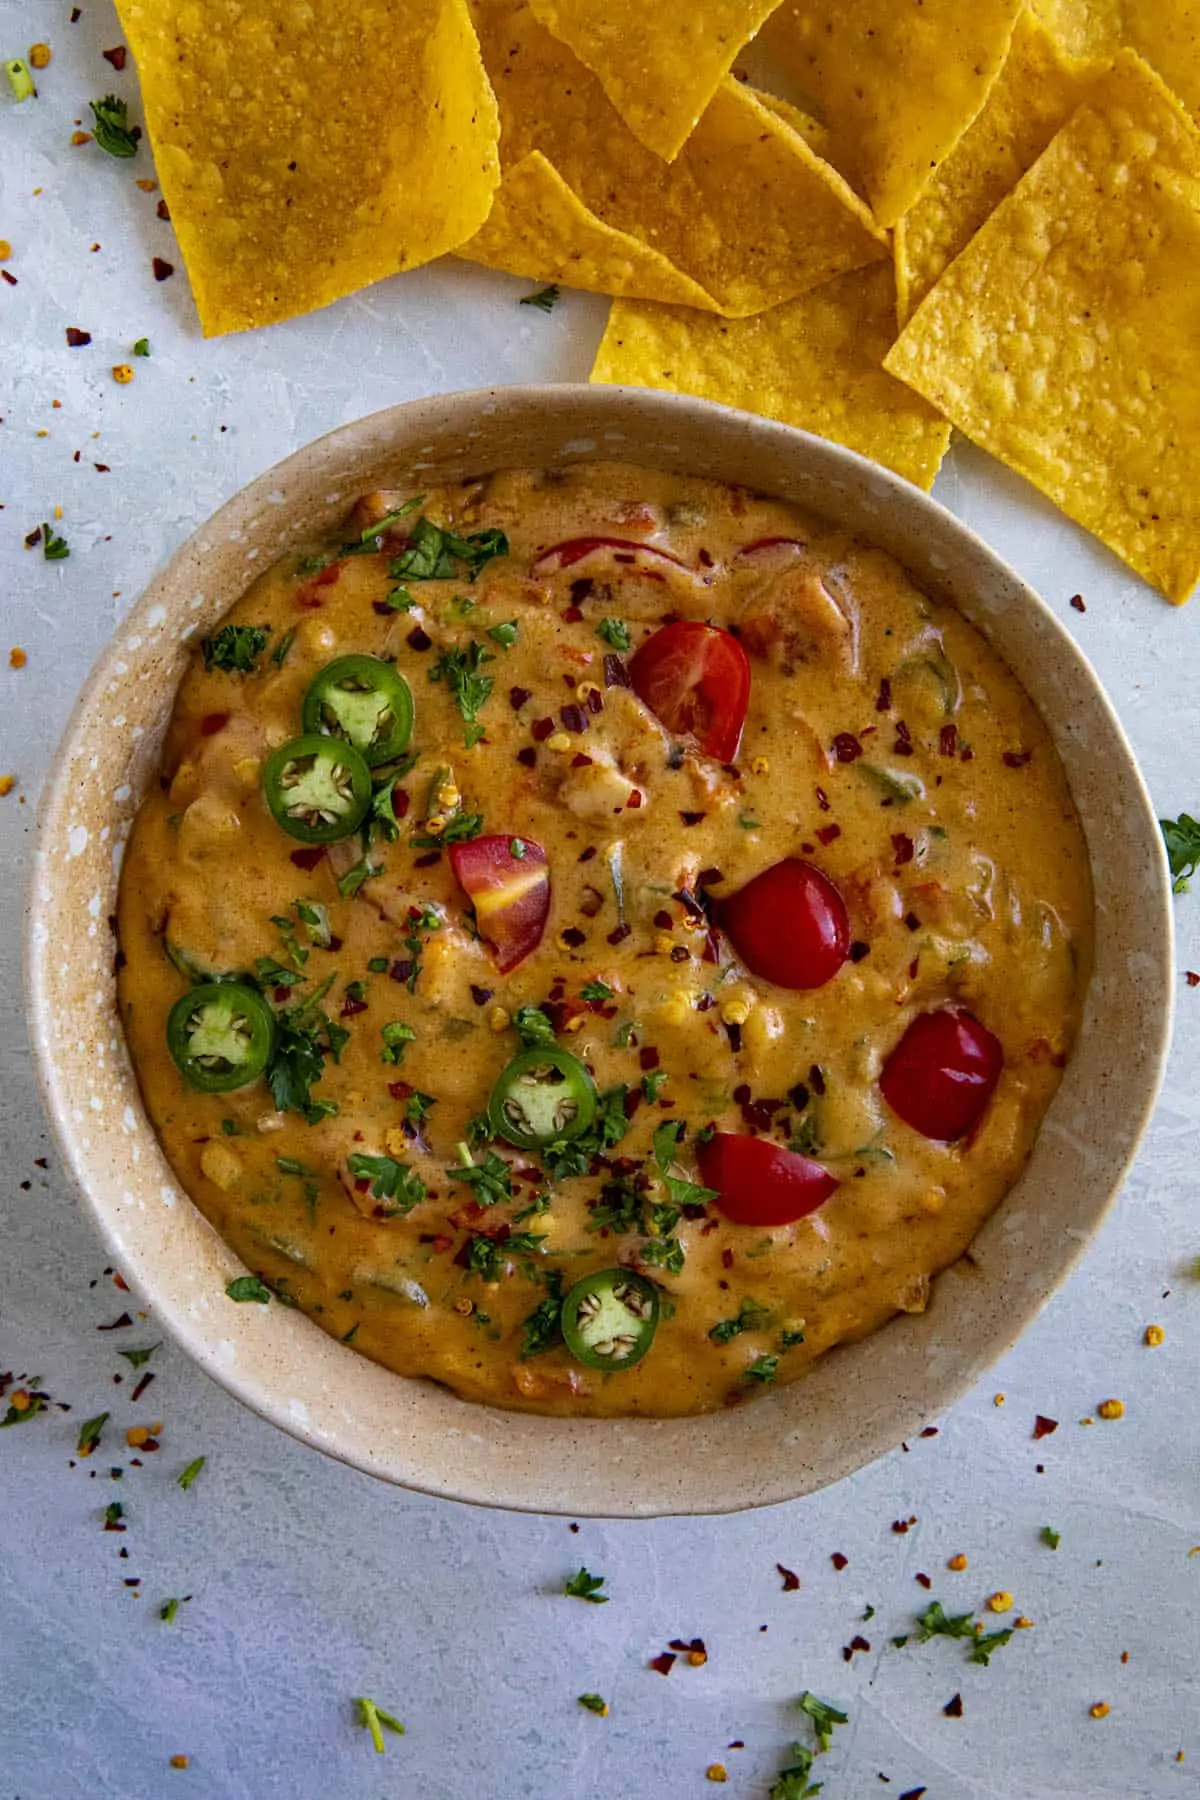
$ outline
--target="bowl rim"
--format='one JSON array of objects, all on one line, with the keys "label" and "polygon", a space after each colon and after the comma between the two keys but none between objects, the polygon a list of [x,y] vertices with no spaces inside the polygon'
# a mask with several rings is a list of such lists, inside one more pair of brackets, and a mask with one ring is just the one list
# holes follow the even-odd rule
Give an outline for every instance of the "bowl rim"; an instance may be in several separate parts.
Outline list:
[{"label": "bowl rim", "polygon": [[[424,415],[431,436],[482,411],[529,408],[564,414],[581,407],[619,423],[633,403],[704,431],[706,419],[730,421],[765,444],[800,441],[816,464],[824,464],[830,521],[836,524],[836,487],[867,475],[874,490],[925,517],[932,529],[986,563],[1057,642],[1096,706],[1138,801],[1151,822],[1156,817],[1144,779],[1115,709],[1084,651],[1041,597],[976,532],[927,493],[848,448],[788,425],[694,397],[653,390],[574,383],[535,383],[473,389],[408,400],[349,421],[298,448],[234,493],[196,527],[149,581],[96,659],[70,713],[42,788],[25,902],[23,998],[39,1093],[59,1155],[105,1247],[116,1259],[124,1256],[120,1230],[89,1183],[89,1160],[74,1124],[50,1029],[49,945],[39,929],[52,857],[51,834],[66,801],[66,783],[76,743],[105,688],[117,676],[130,633],[147,623],[205,538],[230,531],[263,506],[314,451],[348,447]],[[1159,837],[1155,917],[1147,922],[1159,996],[1156,1031],[1146,1048],[1141,1094],[1126,1123],[1126,1141],[1102,1204],[1095,1204],[1086,1227],[1075,1231],[1041,1288],[939,1387],[934,1405],[921,1395],[899,1397],[887,1423],[878,1420],[865,1451],[809,1478],[783,1472],[737,1497],[689,1494],[685,1504],[663,1491],[633,1506],[596,1504],[584,1492],[538,1499],[525,1484],[498,1493],[488,1481],[442,1480],[436,1473],[383,1466],[366,1448],[341,1445],[288,1411],[281,1387],[226,1367],[214,1353],[213,1330],[193,1320],[169,1293],[147,1291],[134,1270],[125,1277],[154,1310],[155,1321],[211,1378],[263,1419],[349,1466],[433,1497],[513,1510],[597,1518],[721,1514],[780,1504],[841,1479],[887,1454],[934,1412],[948,1410],[1017,1340],[1076,1268],[1121,1191],[1152,1115],[1163,1081],[1174,1016],[1173,919],[1168,861]],[[543,1420],[595,1432],[679,1422],[617,1419]],[[457,1401],[498,1421],[528,1416]],[[636,445],[614,459],[638,463]],[[790,501],[820,512],[820,503],[803,498]],[[609,453],[593,446],[588,461]]]}]

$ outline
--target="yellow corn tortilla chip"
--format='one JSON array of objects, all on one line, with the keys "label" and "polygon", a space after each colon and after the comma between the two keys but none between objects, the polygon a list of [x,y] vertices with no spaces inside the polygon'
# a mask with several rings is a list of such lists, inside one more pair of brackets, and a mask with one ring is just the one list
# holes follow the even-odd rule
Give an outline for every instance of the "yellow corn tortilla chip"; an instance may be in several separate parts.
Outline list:
[{"label": "yellow corn tortilla chip", "polygon": [[828,129],[812,116],[790,102],[775,95],[753,88],[749,90],[762,105],[792,129],[800,134],[815,154],[826,161],[830,161],[831,134]]},{"label": "yellow corn tortilla chip", "polygon": [[1115,67],[941,277],[885,359],[885,367],[927,398],[972,439],[1018,471],[1172,600],[1182,603],[1200,576],[1200,387],[1195,376],[1200,337],[1200,133],[1166,85],[1131,52],[1123,52]]},{"label": "yellow corn tortilla chip", "polygon": [[1027,13],[1018,20],[1007,59],[978,116],[936,171],[923,193],[896,227],[894,241],[899,321],[903,323],[994,208],[1014,186],[1089,92],[1107,64],[1069,60],[1038,21]]},{"label": "yellow corn tortilla chip", "polygon": [[385,0],[307,0],[303,8],[225,0],[118,0],[122,24],[138,65],[145,115],[158,170],[206,336],[261,325],[324,306],[354,289],[452,250],[484,222],[498,178],[497,114],[464,0],[408,0],[402,9]]},{"label": "yellow corn tortilla chip", "polygon": [[531,0],[534,13],[599,79],[614,108],[641,143],[670,162],[677,155],[730,68],[738,51],[757,31],[778,0],[659,0],[653,4],[638,0]]},{"label": "yellow corn tortilla chip", "polygon": [[1033,10],[1069,54],[1112,57],[1121,47],[1133,48],[1147,60],[1193,112],[1200,112],[1200,0],[1033,0]]},{"label": "yellow corn tortilla chip", "polygon": [[832,134],[830,159],[869,199],[879,224],[890,228],[908,210],[979,111],[1002,65],[1023,0],[786,0],[764,28],[760,41],[781,61]]},{"label": "yellow corn tortilla chip", "polygon": [[857,450],[928,490],[947,447],[951,429],[932,409],[884,371],[881,361],[894,336],[895,295],[891,267],[880,264],[838,278],[797,299],[748,319],[728,320],[640,302],[614,302],[591,376],[594,382],[635,385],[692,394],[792,424]]},{"label": "yellow corn tortilla chip", "polygon": [[468,259],[543,282],[559,282],[579,289],[714,310],[714,301],[667,259],[632,236],[605,224],[587,209],[544,156],[535,150],[505,172],[485,226],[457,252]]},{"label": "yellow corn tortilla chip", "polygon": [[708,294],[721,311],[740,316],[763,309],[887,254],[887,243],[865,207],[836,172],[812,152],[802,137],[731,79],[725,79],[679,156],[671,165],[643,146],[618,117],[598,81],[569,50],[541,26],[523,0],[474,0],[473,11],[500,110],[505,170],[538,149],[587,208],[605,224],[627,233],[663,256]]}]

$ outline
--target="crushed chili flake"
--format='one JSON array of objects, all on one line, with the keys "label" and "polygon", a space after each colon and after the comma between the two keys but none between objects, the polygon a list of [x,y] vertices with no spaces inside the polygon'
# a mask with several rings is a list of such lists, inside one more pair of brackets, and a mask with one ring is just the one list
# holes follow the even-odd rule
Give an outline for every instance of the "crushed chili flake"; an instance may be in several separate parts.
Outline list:
[{"label": "crushed chili flake", "polygon": [[26,651],[20,647],[14,647],[10,650],[9,661],[10,667],[16,670],[24,668],[28,660]]},{"label": "crushed chili flake", "polygon": [[840,1572],[848,1566],[849,1560],[844,1554],[837,1552],[831,1554],[831,1561],[835,1569]]},{"label": "crushed chili flake", "polygon": [[942,726],[939,733],[939,754],[945,757],[953,757],[957,750],[957,726],[951,723]]},{"label": "crushed chili flake", "polygon": [[514,711],[518,711],[532,696],[532,690],[518,686],[512,686],[509,691],[510,705]]},{"label": "crushed chili flake", "polygon": [[1032,1436],[1036,1440],[1040,1439],[1055,1432],[1058,1427],[1058,1421],[1040,1414],[1036,1416]]},{"label": "crushed chili flake", "polygon": [[797,1574],[778,1562],[775,1567],[782,1578],[782,1591],[787,1592],[797,1591],[800,1587],[800,1580]]},{"label": "crushed chili flake", "polygon": [[152,258],[152,271],[156,282],[162,282],[173,276],[175,269],[173,264],[160,257],[156,256]]},{"label": "crushed chili flake", "polygon": [[893,833],[891,838],[894,860],[897,867],[908,864],[913,860],[915,853],[915,847],[912,838],[904,833]]},{"label": "crushed chili flake", "polygon": [[66,340],[68,347],[74,348],[85,347],[91,344],[92,338],[90,333],[77,327],[72,326],[65,329]]},{"label": "crushed chili flake", "polygon": [[112,1331],[132,1326],[133,1321],[128,1312],[123,1312],[118,1318],[107,1324],[100,1325],[95,1328],[100,1331]]},{"label": "crushed chili flake", "polygon": [[903,1535],[907,1533],[916,1522],[916,1516],[912,1515],[907,1519],[893,1521],[891,1529],[896,1535]]},{"label": "crushed chili flake", "polygon": [[866,1653],[871,1651],[871,1643],[858,1633],[851,1641],[849,1645],[843,1646],[842,1651],[843,1658],[846,1663],[851,1663],[855,1653]]},{"label": "crushed chili flake", "polygon": [[560,709],[560,720],[565,730],[575,734],[581,734],[587,730],[587,718],[582,708],[576,704],[570,704]]},{"label": "crushed chili flake", "polygon": [[1081,613],[1086,612],[1086,604],[1082,595],[1077,593],[1071,597],[1069,603],[1071,607]]},{"label": "crushed chili flake", "polygon": [[896,738],[891,750],[893,754],[903,756],[910,756],[915,752],[908,725],[901,719],[896,724]]},{"label": "crushed chili flake", "polygon": [[1015,769],[1026,766],[1031,760],[1033,753],[1030,749],[1019,751],[1007,751],[1003,753],[1002,760],[1005,766]]},{"label": "crushed chili flake", "polygon": [[944,1715],[953,1718],[959,1718],[963,1716],[963,1706],[961,1694],[956,1693],[942,1709]]},{"label": "crushed chili flake", "polygon": [[933,1426],[927,1426],[919,1433],[920,1437],[926,1439],[939,1435],[940,1428]]},{"label": "crushed chili flake", "polygon": [[212,713],[204,716],[200,725],[201,735],[205,737],[215,736],[221,732],[230,721],[231,715],[228,711]]},{"label": "crushed chili flake", "polygon": [[120,44],[110,49],[102,51],[102,56],[118,73],[125,69],[128,54],[126,46]]},{"label": "crushed chili flake", "polygon": [[841,836],[841,827],[835,823],[817,828],[816,835],[822,845],[826,847]]},{"label": "crushed chili flake", "polygon": [[684,825],[688,827],[693,827],[703,821],[706,815],[703,811],[681,811],[679,816]]},{"label": "crushed chili flake", "polygon": [[18,278],[5,268],[0,268],[0,275],[8,285],[14,286],[18,284]]},{"label": "crushed chili flake", "polygon": [[917,1572],[914,1578],[918,1584],[928,1591],[932,1585],[931,1579],[928,1575],[922,1572]]},{"label": "crushed chili flake", "polygon": [[311,872],[321,861],[325,855],[325,850],[322,845],[291,851],[289,859],[293,865],[307,872]]},{"label": "crushed chili flake", "polygon": [[422,627],[418,625],[407,635],[406,642],[415,652],[424,653],[432,647],[432,640]]},{"label": "crushed chili flake", "polygon": [[863,755],[863,747],[858,737],[846,731],[835,735],[831,746],[838,761],[845,764],[851,763]]},{"label": "crushed chili flake", "polygon": [[922,1800],[929,1790],[924,1786],[920,1786],[906,1791],[899,1796],[899,1800]]},{"label": "crushed chili flake", "polygon": [[164,222],[170,222],[170,213],[168,205],[165,199],[160,199],[157,205],[156,210],[157,217]]},{"label": "crushed chili flake", "polygon": [[1188,969],[1185,973],[1186,982],[1189,987],[1195,987],[1200,986],[1200,973]]},{"label": "crushed chili flake", "polygon": [[875,704],[877,713],[890,711],[892,703],[891,686],[890,681],[887,677],[883,677],[880,682],[879,693]]},{"label": "crushed chili flake", "polygon": [[532,746],[527,746],[519,750],[516,757],[517,762],[525,767],[532,768],[536,766],[537,760],[537,750]]},{"label": "crushed chili flake", "polygon": [[530,728],[531,734],[536,743],[541,743],[548,739],[553,733],[555,728],[553,717],[544,717],[533,722]]},{"label": "crushed chili flake", "polygon": [[665,1677],[669,1675],[674,1664],[677,1659],[676,1655],[670,1652],[664,1652],[650,1660],[649,1667]]},{"label": "crushed chili flake", "polygon": [[632,927],[623,923],[607,934],[607,942],[611,945],[615,946],[626,940],[632,933]]}]

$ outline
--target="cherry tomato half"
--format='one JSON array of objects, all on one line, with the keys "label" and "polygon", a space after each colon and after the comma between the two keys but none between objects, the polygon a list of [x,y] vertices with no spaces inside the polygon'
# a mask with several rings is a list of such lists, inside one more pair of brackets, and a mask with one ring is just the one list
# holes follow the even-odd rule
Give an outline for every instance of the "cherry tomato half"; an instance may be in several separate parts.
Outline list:
[{"label": "cherry tomato half", "polygon": [[628,668],[634,692],[671,732],[694,734],[703,753],[727,764],[736,755],[749,703],[751,675],[745,651],[729,632],[701,622],[681,621],[662,627],[640,646]]},{"label": "cherry tomato half", "polygon": [[506,974],[536,948],[542,937],[550,905],[550,873],[544,848],[531,839],[505,835],[487,835],[449,847],[449,857],[456,878],[473,903],[479,934],[489,946],[499,973]]},{"label": "cherry tomato half", "polygon": [[697,1149],[697,1160],[703,1183],[718,1192],[717,1206],[726,1218],[737,1224],[762,1227],[790,1224],[816,1211],[841,1184],[822,1165],[767,1140],[747,1135],[719,1132]]},{"label": "cherry tomato half", "polygon": [[965,1136],[979,1121],[991,1100],[1003,1067],[1003,1049],[997,1038],[975,1017],[961,1008],[949,1007],[921,1014],[914,1019],[884,1064],[879,1085],[886,1101],[905,1123],[926,1138],[949,1141]]},{"label": "cherry tomato half", "polygon": [[819,869],[802,860],[790,857],[766,869],[721,904],[717,919],[750,972],[790,990],[821,987],[839,971],[850,949],[850,926],[846,906],[838,889]]}]

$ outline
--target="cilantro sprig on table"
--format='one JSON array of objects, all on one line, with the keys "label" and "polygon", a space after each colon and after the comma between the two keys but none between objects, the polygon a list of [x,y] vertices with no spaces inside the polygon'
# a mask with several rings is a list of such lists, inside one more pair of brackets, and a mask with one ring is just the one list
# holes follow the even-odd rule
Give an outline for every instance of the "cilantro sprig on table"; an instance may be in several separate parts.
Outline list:
[{"label": "cilantro sprig on table", "polygon": [[124,159],[134,157],[138,150],[138,139],[128,124],[128,107],[125,100],[110,94],[97,101],[89,102],[93,118],[93,135],[98,146],[111,156]]},{"label": "cilantro sprig on table", "polygon": [[1181,813],[1177,820],[1159,819],[1172,877],[1172,887],[1175,894],[1190,892],[1190,881],[1200,864],[1200,821],[1186,813]]},{"label": "cilantro sprig on table", "polygon": [[564,1596],[578,1598],[593,1604],[606,1604],[610,1597],[600,1591],[606,1583],[606,1575],[591,1575],[585,1567],[581,1567],[576,1574],[568,1579],[564,1587]]}]

